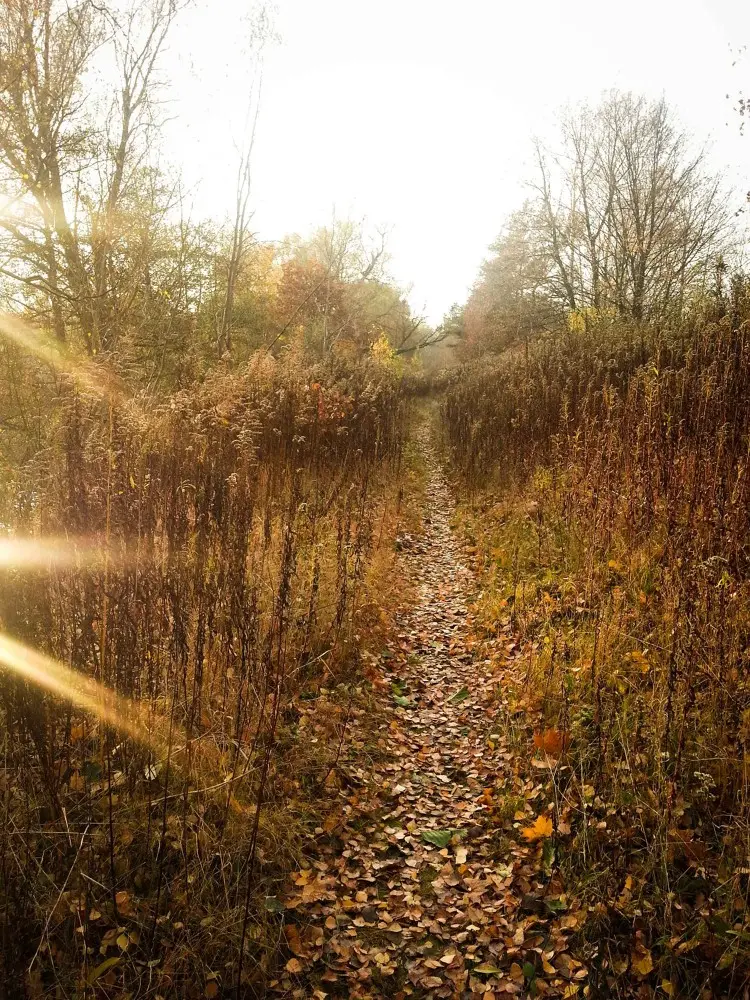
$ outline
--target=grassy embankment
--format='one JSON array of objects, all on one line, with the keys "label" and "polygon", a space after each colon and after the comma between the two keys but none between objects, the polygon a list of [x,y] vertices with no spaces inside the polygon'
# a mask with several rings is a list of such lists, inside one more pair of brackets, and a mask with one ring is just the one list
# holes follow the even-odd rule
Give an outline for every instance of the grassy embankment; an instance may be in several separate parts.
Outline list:
[{"label": "grassy embankment", "polygon": [[442,433],[462,498],[458,515],[483,585],[474,613],[479,646],[497,663],[498,688],[529,779],[534,779],[555,823],[545,862],[562,874],[569,894],[585,898],[591,909],[579,943],[595,942],[599,987],[610,995],[654,987],[671,996],[739,996],[746,985],[750,958],[750,670],[748,644],[750,637],[750,489],[747,476],[750,441],[750,343],[745,302],[737,301],[732,314],[723,311],[673,335],[638,332],[611,325],[541,343],[530,352],[475,362],[450,377],[442,406]]}]

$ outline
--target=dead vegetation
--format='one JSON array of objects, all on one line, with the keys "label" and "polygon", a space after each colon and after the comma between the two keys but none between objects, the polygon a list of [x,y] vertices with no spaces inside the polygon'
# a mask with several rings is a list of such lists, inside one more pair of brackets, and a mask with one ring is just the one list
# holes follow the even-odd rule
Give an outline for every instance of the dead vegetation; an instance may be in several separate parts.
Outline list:
[{"label": "dead vegetation", "polygon": [[677,328],[633,328],[626,322],[603,318],[538,342],[528,353],[511,353],[468,366],[450,381],[443,406],[444,437],[465,497],[460,515],[483,586],[475,611],[477,632],[497,661],[499,688],[509,695],[508,720],[520,748],[549,762],[556,844],[568,891],[586,899],[591,907],[588,937],[607,943],[600,953],[599,986],[608,994],[736,997],[747,990],[750,957],[748,783],[750,692],[748,677],[748,450],[750,439],[748,310],[745,283],[736,282],[731,293],[719,292],[709,307]]},{"label": "dead vegetation", "polygon": [[[5,532],[26,544],[31,564],[5,566],[0,612],[4,636],[47,657],[42,667],[63,686],[75,670],[73,690],[46,692],[11,670],[0,679],[0,712],[3,720],[1,880],[4,996],[211,996],[236,987],[241,995],[261,994],[279,942],[277,886],[298,849],[298,833],[337,762],[348,721],[358,706],[354,694],[364,636],[379,628],[372,576],[385,572],[381,552],[392,550],[399,499],[393,479],[400,462],[404,404],[397,376],[377,360],[350,365],[333,359],[316,367],[259,356],[243,370],[218,370],[199,387],[176,393],[149,411],[136,400],[113,403],[69,385],[48,446],[4,484]],[[60,542],[34,555],[35,540]]]}]

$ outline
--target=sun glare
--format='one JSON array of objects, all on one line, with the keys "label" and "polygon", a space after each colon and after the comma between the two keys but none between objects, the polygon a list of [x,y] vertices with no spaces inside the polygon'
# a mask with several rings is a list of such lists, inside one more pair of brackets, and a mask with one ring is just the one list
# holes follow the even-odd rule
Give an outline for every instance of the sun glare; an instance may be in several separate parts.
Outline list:
[{"label": "sun glare", "polygon": [[124,400],[126,395],[119,381],[112,373],[83,356],[76,356],[68,350],[63,351],[53,342],[41,336],[36,328],[16,315],[0,312],[0,335],[10,342],[34,355],[41,361],[73,379],[79,387],[101,396],[116,400]]},{"label": "sun glare", "polygon": [[36,569],[65,568],[94,564],[104,559],[104,554],[102,548],[85,540],[76,540],[52,538],[31,539],[13,538],[0,539],[0,569]]},{"label": "sun glare", "polygon": [[107,686],[68,667],[59,662],[20,643],[0,632],[0,664],[17,676],[93,714],[101,721],[114,727],[136,740],[159,752],[165,751],[169,745],[169,721],[146,707],[118,694]]}]

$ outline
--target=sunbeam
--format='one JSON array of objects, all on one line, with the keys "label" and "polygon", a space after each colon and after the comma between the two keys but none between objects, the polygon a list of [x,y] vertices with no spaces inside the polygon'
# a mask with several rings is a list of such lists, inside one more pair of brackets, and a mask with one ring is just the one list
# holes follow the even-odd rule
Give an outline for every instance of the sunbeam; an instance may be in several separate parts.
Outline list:
[{"label": "sunbeam", "polygon": [[163,752],[169,747],[169,721],[143,705],[117,693],[105,685],[66,666],[50,657],[36,651],[0,632],[0,664],[17,676],[95,715],[99,720],[112,726],[141,743],[159,752]]},{"label": "sunbeam", "polygon": [[42,569],[79,567],[83,565],[89,566],[103,560],[104,554],[102,547],[83,539],[43,538],[36,539],[24,538],[0,538],[0,569]]},{"label": "sunbeam", "polygon": [[10,342],[34,355],[40,360],[73,379],[77,385],[97,395],[116,401],[125,401],[127,395],[120,381],[112,372],[84,357],[76,357],[69,351],[61,349],[58,345],[42,336],[38,330],[17,315],[6,313],[0,313],[0,335]]}]

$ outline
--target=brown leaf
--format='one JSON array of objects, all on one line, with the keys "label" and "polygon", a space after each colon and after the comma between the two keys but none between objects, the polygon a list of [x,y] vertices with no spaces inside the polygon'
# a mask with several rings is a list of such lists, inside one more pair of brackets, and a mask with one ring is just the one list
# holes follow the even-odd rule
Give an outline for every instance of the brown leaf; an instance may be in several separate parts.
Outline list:
[{"label": "brown leaf", "polygon": [[294,954],[300,956],[304,955],[306,950],[299,933],[297,926],[293,924],[285,924],[284,931],[288,946]]},{"label": "brown leaf", "polygon": [[328,894],[328,888],[323,880],[317,878],[304,886],[302,892],[302,900],[306,903],[318,901],[324,899]]},{"label": "brown leaf", "polygon": [[552,728],[534,734],[533,741],[536,747],[553,756],[559,756],[568,746],[570,739],[569,734]]},{"label": "brown leaf", "polygon": [[121,891],[116,894],[115,900],[117,907],[119,913],[124,916],[131,916],[133,913],[133,908],[131,896],[127,891]]}]

